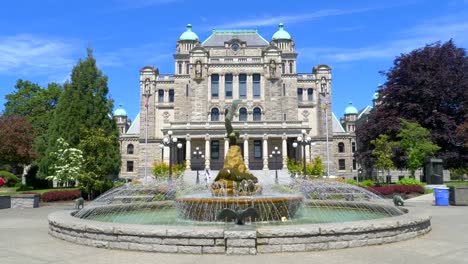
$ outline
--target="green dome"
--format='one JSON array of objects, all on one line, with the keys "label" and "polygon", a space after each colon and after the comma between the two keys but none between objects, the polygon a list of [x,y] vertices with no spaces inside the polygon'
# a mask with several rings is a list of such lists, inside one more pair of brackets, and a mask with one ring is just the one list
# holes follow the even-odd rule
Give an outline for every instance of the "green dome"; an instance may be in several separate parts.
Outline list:
[{"label": "green dome", "polygon": [[352,115],[352,114],[356,115],[358,114],[358,110],[352,105],[352,102],[350,102],[348,107],[345,110],[345,115]]},{"label": "green dome", "polygon": [[286,40],[291,40],[291,38],[290,34],[286,31],[284,30],[284,26],[281,22],[279,25],[279,28],[277,32],[275,32],[272,38],[273,40],[277,40],[281,39]]},{"label": "green dome", "polygon": [[192,26],[191,24],[187,24],[187,30],[183,33],[182,34],[179,39],[182,40],[197,40],[199,39],[197,35],[192,31]]},{"label": "green dome", "polygon": [[122,108],[122,105],[119,105],[119,108],[114,111],[114,116],[127,116],[127,115],[126,111]]},{"label": "green dome", "polygon": [[373,96],[373,100],[378,100],[379,96],[379,93],[377,92],[375,92]]}]

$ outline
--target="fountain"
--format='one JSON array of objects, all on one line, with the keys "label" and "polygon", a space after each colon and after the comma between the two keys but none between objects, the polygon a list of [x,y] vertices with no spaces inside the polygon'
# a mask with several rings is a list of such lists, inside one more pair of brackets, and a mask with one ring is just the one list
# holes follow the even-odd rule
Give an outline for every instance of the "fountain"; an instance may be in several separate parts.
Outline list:
[{"label": "fountain", "polygon": [[396,207],[389,202],[362,188],[337,181],[292,179],[289,185],[276,184],[264,186],[247,170],[236,142],[239,135],[233,129],[230,122],[238,102],[234,102],[225,120],[230,146],[222,169],[208,188],[200,185],[188,185],[181,179],[172,181],[156,180],[142,184],[127,184],[110,190],[80,210],[71,212],[57,212],[49,215],[49,233],[54,236],[72,242],[98,247],[170,253],[214,254],[250,254],[293,251],[309,251],[373,245],[401,241],[426,233],[431,229],[429,217],[418,215]]}]

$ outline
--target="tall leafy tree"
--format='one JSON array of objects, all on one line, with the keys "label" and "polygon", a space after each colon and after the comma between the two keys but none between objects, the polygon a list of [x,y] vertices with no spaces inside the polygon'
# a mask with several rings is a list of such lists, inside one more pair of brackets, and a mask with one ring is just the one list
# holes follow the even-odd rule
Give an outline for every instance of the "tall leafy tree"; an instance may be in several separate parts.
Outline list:
[{"label": "tall leafy tree", "polygon": [[[112,117],[113,102],[108,97],[108,93],[107,78],[96,65],[96,61],[92,54],[92,50],[88,47],[87,56],[84,60],[80,59],[73,69],[71,75],[71,80],[65,83],[63,92],[59,99],[52,123],[49,132],[49,139],[50,145],[47,152],[57,149],[53,146],[58,138],[62,138],[69,143],[71,147],[78,147],[84,136],[83,132],[92,129],[102,129],[103,136],[115,138],[118,136],[118,130],[115,121]],[[119,153],[119,145],[118,140],[114,140],[106,149],[100,149],[104,153],[112,153],[107,158],[112,162],[120,166],[120,154],[114,156],[114,153]],[[44,159],[41,163],[40,169],[42,175],[47,175],[50,160]],[[107,175],[115,175],[115,167],[106,171]],[[95,155],[91,153],[86,155]]]},{"label": "tall leafy tree", "polygon": [[10,116],[0,116],[0,164],[8,164],[14,166],[29,164],[35,156],[32,147],[34,139],[34,133],[32,127],[24,117],[16,115]]},{"label": "tall leafy tree", "polygon": [[[452,39],[450,41],[443,43],[438,42],[399,56],[395,60],[389,71],[383,73],[387,78],[385,85],[379,91],[378,105],[372,110],[367,123],[356,129],[358,148],[358,156],[360,161],[367,166],[373,165],[372,151],[374,147],[370,142],[382,134],[387,134],[391,140],[396,141],[396,136],[400,130],[400,118],[416,122],[429,130],[431,139],[441,148],[437,155],[443,159],[446,167],[455,167],[464,166],[468,163],[467,148],[463,145],[466,140],[462,138],[463,132],[457,133],[457,128],[463,124],[468,113],[468,59],[465,49],[456,47]],[[397,153],[395,160],[397,167],[405,167],[405,153]]]},{"label": "tall leafy tree", "polygon": [[46,177],[47,180],[52,180],[56,181],[61,184],[73,181],[76,181],[82,172],[83,162],[83,155],[82,151],[76,148],[69,147],[71,146],[61,138],[58,138],[56,144],[56,151],[50,152],[51,159],[54,161],[51,165],[50,171],[53,172],[52,175]]},{"label": "tall leafy tree", "polygon": [[395,145],[394,143],[389,141],[389,136],[382,134],[370,143],[374,145],[374,147],[372,154],[375,158],[375,167],[383,172],[388,171],[394,168],[394,164],[392,159],[393,155],[393,148]]},{"label": "tall leafy tree", "polygon": [[6,99],[4,115],[7,116],[17,115],[25,117],[32,126],[36,137],[34,144],[35,151],[39,156],[43,155],[47,147],[47,131],[60,95],[62,90],[61,86],[55,83],[50,83],[47,88],[40,87],[37,83],[33,83],[29,81],[19,79],[16,84],[14,92],[6,95],[5,98]]},{"label": "tall leafy tree", "polygon": [[432,155],[440,149],[440,147],[432,143],[429,137],[430,134],[429,131],[418,124],[413,122],[409,122],[401,118],[401,129],[397,136],[400,140],[398,144],[405,154],[407,159],[407,167],[413,177],[417,169],[421,168],[423,164],[426,157]]}]

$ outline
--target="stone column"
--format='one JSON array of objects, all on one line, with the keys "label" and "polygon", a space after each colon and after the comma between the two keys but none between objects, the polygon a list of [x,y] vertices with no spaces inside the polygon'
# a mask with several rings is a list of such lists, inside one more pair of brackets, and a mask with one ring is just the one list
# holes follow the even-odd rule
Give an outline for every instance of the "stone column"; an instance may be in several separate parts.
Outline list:
[{"label": "stone column", "polygon": [[169,101],[169,93],[168,89],[164,89],[164,101],[163,99],[164,103],[170,102]]},{"label": "stone column", "polygon": [[[218,83],[219,91],[219,97],[217,98],[224,99],[225,99],[225,76],[224,74],[220,74],[219,77],[219,85]],[[221,110],[224,114],[224,109],[220,109],[220,112]]]},{"label": "stone column", "polygon": [[283,169],[287,169],[287,138],[286,134],[283,134],[282,139],[282,167]]},{"label": "stone column", "polygon": [[247,81],[246,85],[247,91],[247,100],[252,100],[253,98],[253,78],[252,74],[247,74]]},{"label": "stone column", "polygon": [[189,134],[187,134],[186,141],[186,169],[189,170],[191,169],[191,139]]},{"label": "stone column", "polygon": [[239,97],[239,75],[237,74],[233,74],[233,94],[232,98],[234,99],[238,99]]},{"label": "stone column", "polygon": [[211,157],[210,150],[210,137],[208,133],[205,137],[205,169],[210,169],[210,155]]},{"label": "stone column", "polygon": [[263,139],[263,147],[262,151],[263,165],[263,170],[268,170],[268,137],[266,134],[264,134]]},{"label": "stone column", "polygon": [[224,157],[226,157],[228,152],[229,146],[229,140],[228,138],[224,138]]},{"label": "stone column", "polygon": [[243,143],[244,149],[243,148],[244,163],[247,169],[249,168],[249,143],[248,141],[249,139],[247,134],[246,133],[243,137],[244,141]]},{"label": "stone column", "polygon": [[302,96],[302,100],[303,102],[307,102],[308,100],[307,93],[307,89],[303,89]]}]

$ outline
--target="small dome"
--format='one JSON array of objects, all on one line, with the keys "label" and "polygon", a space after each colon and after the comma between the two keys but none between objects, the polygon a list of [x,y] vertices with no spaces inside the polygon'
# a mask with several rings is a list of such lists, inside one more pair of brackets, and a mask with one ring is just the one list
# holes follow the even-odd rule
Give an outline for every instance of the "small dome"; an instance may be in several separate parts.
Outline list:
[{"label": "small dome", "polygon": [[373,100],[378,100],[379,96],[379,93],[377,92],[375,92],[373,96]]},{"label": "small dome", "polygon": [[277,40],[281,39],[286,40],[291,40],[291,38],[290,34],[286,31],[284,30],[284,26],[281,22],[279,25],[279,28],[277,32],[275,32],[272,38],[273,40]]},{"label": "small dome", "polygon": [[114,111],[114,116],[127,116],[127,115],[126,111],[122,108],[122,105],[119,105],[119,108]]},{"label": "small dome", "polygon": [[180,36],[179,40],[197,40],[199,39],[197,35],[192,31],[192,26],[191,24],[187,24],[187,30]]},{"label": "small dome", "polygon": [[356,115],[358,114],[358,110],[352,105],[352,102],[350,102],[348,106],[345,110],[345,115]]}]

